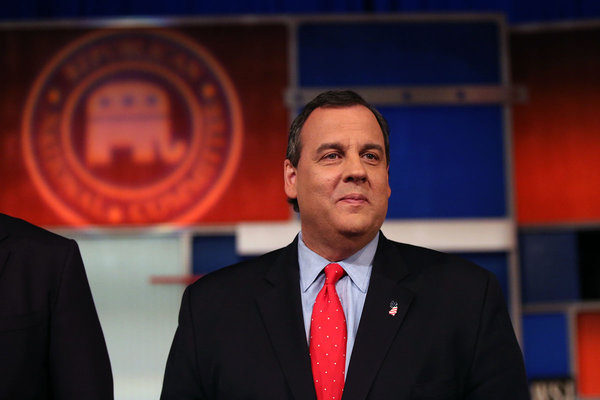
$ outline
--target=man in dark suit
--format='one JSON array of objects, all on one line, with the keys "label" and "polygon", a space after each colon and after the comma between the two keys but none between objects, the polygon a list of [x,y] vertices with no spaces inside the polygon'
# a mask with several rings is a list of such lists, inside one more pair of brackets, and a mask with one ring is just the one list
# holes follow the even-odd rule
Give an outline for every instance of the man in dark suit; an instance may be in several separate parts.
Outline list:
[{"label": "man in dark suit", "polygon": [[107,350],[80,254],[76,243],[21,220],[0,213],[0,400],[46,399],[63,400],[113,400],[113,386],[111,369]]},{"label": "man in dark suit", "polygon": [[389,151],[388,126],[381,114],[352,91],[324,92],[309,103],[291,125],[284,171],[285,192],[300,215],[301,231],[290,246],[210,274],[186,289],[180,313],[179,324],[167,363],[162,394],[162,400],[205,399],[344,399],[422,399],[517,400],[529,398],[522,358],[498,283],[491,273],[455,256],[390,241],[379,230],[385,218],[390,190],[388,182]]}]

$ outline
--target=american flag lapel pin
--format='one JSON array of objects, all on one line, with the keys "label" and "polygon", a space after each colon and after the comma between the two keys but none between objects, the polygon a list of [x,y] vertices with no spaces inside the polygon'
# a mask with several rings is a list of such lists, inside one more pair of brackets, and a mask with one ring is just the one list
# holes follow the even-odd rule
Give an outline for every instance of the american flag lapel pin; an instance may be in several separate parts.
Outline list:
[{"label": "american flag lapel pin", "polygon": [[390,303],[390,309],[388,313],[392,316],[395,316],[397,312],[398,304],[395,300],[392,300]]}]

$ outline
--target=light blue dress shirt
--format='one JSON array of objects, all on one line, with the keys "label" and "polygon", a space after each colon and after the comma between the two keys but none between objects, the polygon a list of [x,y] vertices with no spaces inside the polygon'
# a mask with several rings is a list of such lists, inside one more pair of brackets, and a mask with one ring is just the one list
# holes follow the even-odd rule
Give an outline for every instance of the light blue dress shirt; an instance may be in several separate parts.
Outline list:
[{"label": "light blue dress shirt", "polygon": [[[345,269],[346,275],[336,283],[336,289],[345,314],[347,326],[346,373],[348,368],[356,335],[366,296],[371,274],[373,259],[378,245],[379,235],[376,235],[374,239],[356,253],[346,259],[336,262]],[[324,267],[331,262],[309,249],[304,243],[300,232],[298,242],[298,258],[300,270],[300,276],[301,296],[305,330],[308,343],[310,335],[310,324],[313,306],[317,296],[325,281]]]}]

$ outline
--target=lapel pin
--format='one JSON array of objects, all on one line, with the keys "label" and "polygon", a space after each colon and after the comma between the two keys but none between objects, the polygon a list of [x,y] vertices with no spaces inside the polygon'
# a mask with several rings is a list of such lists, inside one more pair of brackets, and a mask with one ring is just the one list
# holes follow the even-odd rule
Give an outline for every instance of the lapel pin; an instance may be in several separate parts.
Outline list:
[{"label": "lapel pin", "polygon": [[398,304],[397,302],[393,300],[393,301],[390,302],[390,306],[389,315],[394,316],[395,316],[397,312]]}]

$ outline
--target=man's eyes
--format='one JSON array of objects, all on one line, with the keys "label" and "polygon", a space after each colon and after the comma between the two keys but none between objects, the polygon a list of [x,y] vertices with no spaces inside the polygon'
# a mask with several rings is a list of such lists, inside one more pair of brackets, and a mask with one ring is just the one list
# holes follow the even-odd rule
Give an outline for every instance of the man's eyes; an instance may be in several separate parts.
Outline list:
[{"label": "man's eyes", "polygon": [[[363,154],[360,156],[370,161],[376,161],[380,160],[380,156],[376,153],[368,152]],[[328,153],[323,156],[322,159],[325,160],[335,160],[341,158],[342,156],[340,153],[336,152],[331,152],[333,153]]]},{"label": "man's eyes", "polygon": [[337,153],[329,153],[324,156],[323,155],[323,159],[326,159],[331,160],[339,158],[341,156]]},{"label": "man's eyes", "polygon": [[363,154],[364,155],[362,156],[371,161],[376,161],[380,159],[380,157],[379,155],[375,153],[369,153],[371,152],[367,153]]}]

